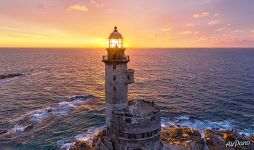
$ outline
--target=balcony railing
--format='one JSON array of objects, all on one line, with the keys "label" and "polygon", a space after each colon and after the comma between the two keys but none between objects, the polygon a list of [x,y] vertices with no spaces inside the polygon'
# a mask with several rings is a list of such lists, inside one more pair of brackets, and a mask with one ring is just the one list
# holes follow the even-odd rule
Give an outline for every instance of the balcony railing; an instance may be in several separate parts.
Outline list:
[{"label": "balcony railing", "polygon": [[105,61],[129,61],[130,60],[128,55],[124,55],[124,57],[118,58],[111,58],[107,55],[104,55],[102,60]]}]

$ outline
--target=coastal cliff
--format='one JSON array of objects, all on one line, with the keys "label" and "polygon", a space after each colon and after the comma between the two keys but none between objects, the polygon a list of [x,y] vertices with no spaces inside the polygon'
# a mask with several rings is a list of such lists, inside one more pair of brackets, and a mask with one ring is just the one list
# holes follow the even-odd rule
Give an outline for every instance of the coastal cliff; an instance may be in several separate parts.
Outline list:
[{"label": "coastal cliff", "polygon": [[[254,136],[249,137],[241,135],[237,132],[233,130],[229,131],[222,131],[214,129],[208,129],[201,132],[201,131],[186,127],[168,127],[162,129],[160,138],[161,140],[162,150],[249,150],[254,149]],[[114,146],[112,144],[109,137],[107,137],[105,129],[101,131],[93,138],[92,145],[84,141],[77,141],[71,148],[71,150],[112,150]]]}]

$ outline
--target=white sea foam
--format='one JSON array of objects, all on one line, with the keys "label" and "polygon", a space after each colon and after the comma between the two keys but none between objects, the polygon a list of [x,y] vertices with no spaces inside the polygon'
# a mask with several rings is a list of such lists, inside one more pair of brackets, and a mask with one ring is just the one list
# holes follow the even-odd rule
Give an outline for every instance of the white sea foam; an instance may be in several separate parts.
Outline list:
[{"label": "white sea foam", "polygon": [[57,145],[61,148],[59,149],[68,150],[72,148],[70,147],[73,147],[75,143],[76,142],[67,142],[66,144],[64,140],[59,140],[58,142],[57,140]]},{"label": "white sea foam", "polygon": [[189,117],[191,116],[182,115],[184,116],[178,116],[174,118],[170,118],[162,117],[161,121],[162,127],[173,126],[184,126],[196,129],[202,129],[200,130],[207,129],[214,129],[225,130],[229,130],[233,129],[233,125],[232,125],[231,121],[225,120],[226,121],[216,122],[206,120],[202,121],[197,119],[193,119]]},{"label": "white sea foam", "polygon": [[[64,150],[68,150],[78,141],[88,142],[89,145],[92,145],[93,139],[95,136],[105,128],[105,126],[100,126],[102,127],[92,127],[88,128],[86,132],[81,134],[76,135],[72,140],[67,141],[61,140],[57,142],[57,144],[60,148],[60,149]],[[71,141],[73,142],[70,142]]]},{"label": "white sea foam", "polygon": [[[31,124],[42,121],[48,117],[51,116],[62,117],[68,115],[71,111],[72,110],[81,105],[85,104],[85,102],[89,101],[89,99],[90,95],[87,94],[83,96],[77,96],[72,98],[72,101],[64,101],[57,104],[53,106],[51,106],[41,109],[29,112],[22,116],[15,119],[11,121],[11,123],[15,123],[22,120],[22,121],[26,120],[27,117],[28,119],[25,124],[30,123],[28,124],[33,123]],[[24,132],[28,126],[24,124],[18,125],[16,125],[7,132],[11,134],[17,133]]]},{"label": "white sea foam", "polygon": [[[218,122],[206,120],[200,121],[202,120],[191,118],[192,117],[187,115],[183,115],[181,116],[177,116],[174,118],[161,117],[161,126],[162,128],[166,128],[171,126],[175,127],[179,126],[192,128],[200,131],[202,139],[203,137],[204,139],[204,130],[207,129],[214,129],[223,131],[226,130],[231,130],[236,129],[236,128],[233,123],[235,122],[231,120],[226,120]],[[253,134],[254,134],[253,130],[247,129],[243,130],[239,130],[239,134],[240,134],[244,135],[248,137]]]},{"label": "white sea foam", "polygon": [[72,110],[88,101],[88,99],[90,95],[83,95],[85,96],[80,96],[75,98],[71,101],[63,101],[54,106],[52,106],[39,110],[35,111],[34,110],[32,114],[30,113],[28,114],[31,114],[29,118],[30,118],[30,121],[41,121],[50,115],[59,116],[65,116],[69,114],[71,110]]},{"label": "white sea foam", "polygon": [[80,134],[74,137],[75,140],[78,141],[85,141],[89,143],[90,144],[92,144],[93,139],[98,133],[104,129],[104,126],[100,127],[96,127],[98,128],[92,127],[87,129],[87,132],[83,133],[85,134]]},{"label": "white sea foam", "polygon": [[16,125],[11,129],[9,131],[9,133],[15,134],[13,133],[19,133],[25,131],[25,129],[29,126],[24,126]]},{"label": "white sea foam", "polygon": [[206,120],[202,121],[197,119],[190,118],[192,117],[187,115],[181,115],[183,116],[178,116],[174,118],[170,118],[162,117],[161,120],[161,127],[164,128],[171,126],[175,127],[179,126],[192,128],[200,131],[202,138],[204,138],[204,130],[206,129],[210,129],[227,130],[231,130],[235,127],[232,124],[232,122],[227,120],[219,122],[215,122]]},{"label": "white sea foam", "polygon": [[176,119],[183,120],[189,120],[190,119],[190,115],[180,115],[182,116],[177,116]]},{"label": "white sea foam", "polygon": [[30,116],[30,120],[35,121],[40,121],[44,119],[46,116],[47,118],[48,112],[45,110],[40,110],[42,111],[38,111],[38,112],[33,114]]}]

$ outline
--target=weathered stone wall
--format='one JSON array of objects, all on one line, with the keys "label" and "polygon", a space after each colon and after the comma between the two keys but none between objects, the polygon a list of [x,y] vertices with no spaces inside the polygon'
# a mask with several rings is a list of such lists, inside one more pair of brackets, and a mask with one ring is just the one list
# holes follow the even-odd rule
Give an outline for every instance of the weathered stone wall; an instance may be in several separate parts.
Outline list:
[{"label": "weathered stone wall", "polygon": [[128,87],[126,83],[127,75],[126,76],[127,68],[127,62],[123,63],[106,63],[105,66],[105,86],[106,106],[106,117],[107,115],[106,123],[107,127],[111,127],[110,126],[112,111],[115,110],[121,110],[127,108],[128,104]]},{"label": "weathered stone wall", "polygon": [[136,116],[127,112],[121,111],[117,111],[113,112],[112,116],[111,135],[112,138],[115,143],[114,144],[116,149],[119,150],[135,149],[154,150],[159,150],[160,148],[160,132],[161,128],[160,115],[159,110],[155,109],[157,110],[152,112],[148,115],[144,116]]},{"label": "weathered stone wall", "polygon": [[158,134],[156,137],[151,138],[143,140],[132,140],[134,141],[128,140],[129,141],[125,140],[120,140],[121,145],[120,146],[119,150],[160,150],[161,148],[160,138]]}]

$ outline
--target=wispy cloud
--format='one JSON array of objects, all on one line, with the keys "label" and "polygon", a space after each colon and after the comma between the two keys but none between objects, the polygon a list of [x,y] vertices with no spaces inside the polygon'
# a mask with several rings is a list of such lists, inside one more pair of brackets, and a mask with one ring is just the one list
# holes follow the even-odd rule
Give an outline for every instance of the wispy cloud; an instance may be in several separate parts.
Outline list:
[{"label": "wispy cloud", "polygon": [[200,12],[202,13],[197,13],[192,15],[193,18],[200,18],[209,16],[211,14],[208,12]]},{"label": "wispy cloud", "polygon": [[97,8],[103,8],[104,6],[104,4],[100,3],[99,3],[95,0],[90,0],[91,4],[95,6]]},{"label": "wispy cloud", "polygon": [[224,26],[217,29],[214,31],[219,32],[229,30],[233,29],[232,28],[232,25],[231,24],[228,24],[224,25]]},{"label": "wispy cloud", "polygon": [[208,25],[216,25],[220,24],[221,21],[217,19],[213,20],[212,20],[208,22]]},{"label": "wispy cloud", "polygon": [[87,9],[86,5],[82,4],[72,4],[74,5],[70,5],[67,10],[67,12],[74,11],[78,11],[87,12],[88,11],[88,7]]}]

